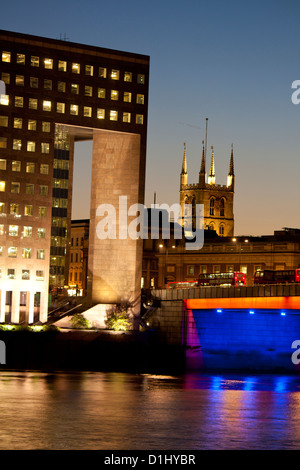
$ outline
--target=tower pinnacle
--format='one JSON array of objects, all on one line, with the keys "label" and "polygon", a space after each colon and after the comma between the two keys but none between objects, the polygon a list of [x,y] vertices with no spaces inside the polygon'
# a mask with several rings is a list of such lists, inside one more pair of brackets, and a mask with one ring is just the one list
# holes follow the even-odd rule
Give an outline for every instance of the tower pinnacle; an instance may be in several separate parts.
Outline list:
[{"label": "tower pinnacle", "polygon": [[183,158],[181,175],[180,176],[181,186],[186,185],[187,185],[188,181],[187,165],[186,150],[186,143],[184,143],[184,154]]},{"label": "tower pinnacle", "polygon": [[212,149],[212,153],[211,162],[210,171],[208,179],[208,184],[213,185],[215,185],[216,178],[215,177],[215,170],[214,153],[213,146],[210,148]]}]

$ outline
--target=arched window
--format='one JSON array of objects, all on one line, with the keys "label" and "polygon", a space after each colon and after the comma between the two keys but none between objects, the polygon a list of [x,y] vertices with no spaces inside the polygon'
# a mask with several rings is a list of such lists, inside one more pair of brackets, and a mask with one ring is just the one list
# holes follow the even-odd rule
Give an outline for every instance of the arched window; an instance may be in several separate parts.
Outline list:
[{"label": "arched window", "polygon": [[219,234],[220,236],[224,236],[224,230],[225,228],[223,224],[222,223],[219,227]]},{"label": "arched window", "polygon": [[223,217],[224,217],[225,213],[225,199],[223,198],[221,198],[220,205],[220,216]]},{"label": "arched window", "polygon": [[214,224],[212,223],[210,223],[209,226],[209,230],[215,230]]},{"label": "arched window", "polygon": [[210,200],[210,216],[214,216],[215,200],[213,197]]}]

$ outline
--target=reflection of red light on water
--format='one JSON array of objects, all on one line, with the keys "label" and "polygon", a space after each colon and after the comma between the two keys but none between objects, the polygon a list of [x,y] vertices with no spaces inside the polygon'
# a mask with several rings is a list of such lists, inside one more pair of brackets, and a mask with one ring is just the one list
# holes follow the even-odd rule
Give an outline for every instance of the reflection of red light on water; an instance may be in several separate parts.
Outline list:
[{"label": "reflection of red light on water", "polygon": [[203,367],[204,365],[203,355],[200,342],[199,334],[197,330],[196,325],[193,314],[193,311],[189,309],[185,309],[185,318],[186,332],[184,342],[186,349],[186,364],[188,369],[198,369]]}]

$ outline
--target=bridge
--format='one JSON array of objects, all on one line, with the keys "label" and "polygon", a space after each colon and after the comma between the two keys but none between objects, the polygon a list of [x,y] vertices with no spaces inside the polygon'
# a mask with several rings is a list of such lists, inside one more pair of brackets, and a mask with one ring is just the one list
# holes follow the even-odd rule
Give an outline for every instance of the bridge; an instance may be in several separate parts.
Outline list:
[{"label": "bridge", "polygon": [[143,317],[144,322],[155,331],[160,341],[166,344],[181,347],[186,360],[187,367],[191,369],[247,369],[281,371],[297,371],[298,357],[292,346],[298,339],[300,347],[300,286],[295,284],[277,285],[230,287],[204,287],[184,289],[169,289],[153,290],[148,293],[147,301],[148,307]]}]

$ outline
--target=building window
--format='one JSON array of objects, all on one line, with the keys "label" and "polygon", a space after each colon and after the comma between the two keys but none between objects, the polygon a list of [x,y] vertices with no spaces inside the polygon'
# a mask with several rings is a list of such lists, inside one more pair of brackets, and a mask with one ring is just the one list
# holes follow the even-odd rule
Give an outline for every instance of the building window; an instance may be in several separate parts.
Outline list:
[{"label": "building window", "polygon": [[88,97],[92,97],[93,91],[93,87],[91,86],[85,86],[84,91],[84,95]]},{"label": "building window", "polygon": [[223,224],[222,223],[219,227],[219,234],[220,236],[224,236],[224,234],[225,228]]},{"label": "building window", "polygon": [[70,104],[70,114],[73,115],[78,115],[78,107],[79,109],[78,105],[76,105],[72,104],[71,106]]},{"label": "building window", "polygon": [[7,63],[11,62],[11,54],[12,53],[8,52],[3,51],[2,54],[2,62],[9,62]]},{"label": "building window", "polygon": [[12,171],[20,172],[21,170],[21,161],[12,161]]},{"label": "building window", "polygon": [[94,69],[92,65],[86,65],[85,68],[85,74],[91,76],[93,76],[93,71]]},{"label": "building window", "polygon": [[13,149],[16,150],[21,150],[22,146],[22,142],[21,139],[13,139]]},{"label": "building window", "polygon": [[21,118],[14,118],[14,124],[13,122],[14,128],[18,129],[22,129],[23,119]]},{"label": "building window", "polygon": [[31,257],[31,248],[23,248],[22,251],[22,258],[25,259],[30,259]]},{"label": "building window", "polygon": [[138,74],[137,77],[137,83],[142,84],[146,83],[145,82],[145,75],[143,74]]},{"label": "building window", "polygon": [[89,107],[84,106],[84,117],[92,117],[92,109],[93,108]]},{"label": "building window", "polygon": [[119,80],[119,70],[117,70],[113,69],[111,72],[111,79],[115,80]]},{"label": "building window", "polygon": [[142,104],[143,106],[144,102],[144,95],[142,94],[137,94],[136,99],[136,103],[138,104]]},{"label": "building window", "polygon": [[220,273],[220,265],[214,265],[213,268],[213,272],[216,274]]},{"label": "building window", "polygon": [[11,182],[11,193],[20,193],[20,183],[18,182]]},{"label": "building window", "polygon": [[5,190],[5,181],[0,181],[0,192],[4,192]]},{"label": "building window", "polygon": [[19,215],[19,204],[17,203],[10,203],[10,214],[13,215]]},{"label": "building window", "polygon": [[29,280],[30,278],[30,271],[27,269],[23,269],[22,272],[22,280]]},{"label": "building window", "polygon": [[0,214],[5,214],[5,203],[1,202],[0,203]]},{"label": "building window", "polygon": [[48,196],[48,186],[46,185],[40,185],[39,188],[39,194],[43,196]]},{"label": "building window", "polygon": [[26,183],[25,188],[25,194],[32,195],[34,194],[34,184],[30,183]]},{"label": "building window", "polygon": [[15,107],[23,107],[23,101],[24,101],[23,97],[15,96]]},{"label": "building window", "polygon": [[47,69],[53,69],[53,59],[47,58],[45,58],[44,61],[44,68]]},{"label": "building window", "polygon": [[79,85],[77,84],[72,83],[71,86],[71,93],[74,94],[79,94]]},{"label": "building window", "polygon": [[40,164],[40,174],[44,174],[48,175],[49,173],[49,165],[47,164]]},{"label": "building window", "polygon": [[3,127],[8,127],[8,116],[0,116],[0,126]]},{"label": "building window", "polygon": [[35,171],[35,163],[33,162],[27,162],[26,165],[26,173],[34,173]]},{"label": "building window", "polygon": [[36,128],[37,124],[36,120],[28,120],[28,130],[35,131],[36,131]]},{"label": "building window", "polygon": [[119,92],[116,90],[111,90],[111,100],[118,100],[119,98]]},{"label": "building window", "polygon": [[0,148],[7,148],[7,138],[3,137],[0,137]]},{"label": "building window", "polygon": [[140,114],[137,114],[136,117],[136,124],[143,124],[144,118],[144,116]]},{"label": "building window", "polygon": [[51,101],[45,100],[43,100],[43,111],[51,111]]},{"label": "building window", "polygon": [[64,72],[68,71],[67,70],[67,62],[65,61],[59,60],[58,63],[58,70]]},{"label": "building window", "polygon": [[210,200],[210,216],[214,216],[214,214],[215,200],[216,199],[212,198]]},{"label": "building window", "polygon": [[132,97],[132,93],[128,92],[124,92],[123,101],[126,102],[131,102]]},{"label": "building window", "polygon": [[50,145],[51,144],[47,143],[42,142],[41,145],[41,152],[44,153],[49,154],[50,150]]},{"label": "building window", "polygon": [[35,142],[33,141],[27,141],[27,151],[30,152],[35,152]]},{"label": "building window", "polygon": [[4,235],[4,224],[1,224],[0,227],[0,235]]},{"label": "building window", "polygon": [[0,104],[4,106],[8,106],[9,104],[9,96],[7,95],[0,95]]},{"label": "building window", "polygon": [[33,206],[31,205],[25,205],[24,208],[24,215],[27,216],[32,216],[33,214]]},{"label": "building window", "polygon": [[8,73],[2,72],[1,75],[1,80],[6,84],[10,84],[10,74]]},{"label": "building window", "polygon": [[51,127],[51,123],[49,122],[47,122],[43,121],[42,124],[42,132],[50,132]]},{"label": "building window", "polygon": [[240,272],[244,274],[247,274],[247,266],[240,266]]},{"label": "building window", "polygon": [[57,105],[57,112],[60,113],[65,113],[65,103],[62,103],[58,102]]},{"label": "building window", "polygon": [[34,89],[38,88],[38,78],[36,77],[30,77],[30,87],[32,88],[36,88]]},{"label": "building window", "polygon": [[7,278],[10,279],[15,279],[15,269],[11,268],[10,267],[7,271]]},{"label": "building window", "polygon": [[98,88],[98,98],[106,99],[105,98],[106,94],[106,90],[103,88]]},{"label": "building window", "polygon": [[107,74],[107,69],[102,67],[99,67],[99,77],[102,78],[106,78]]},{"label": "building window", "polygon": [[47,207],[41,206],[39,208],[39,217],[46,217],[47,215]]},{"label": "building window", "polygon": [[72,63],[72,73],[79,74],[80,72],[80,64],[76,63]]},{"label": "building window", "polygon": [[65,92],[66,90],[66,83],[64,82],[59,81],[57,85],[57,88],[59,92]]},{"label": "building window", "polygon": [[16,75],[15,82],[16,85],[19,86],[24,86],[24,76],[20,75]]},{"label": "building window", "polygon": [[118,119],[118,111],[114,110],[111,110],[110,113],[110,120],[113,121],[117,121]]},{"label": "building window", "polygon": [[233,273],[234,271],[234,266],[233,265],[229,265],[228,267],[227,265],[227,272],[229,273]]},{"label": "building window", "polygon": [[125,122],[130,123],[131,121],[131,113],[125,112],[123,112],[123,122]]},{"label": "building window", "polygon": [[52,90],[52,80],[48,79],[44,79],[44,89],[47,90]]},{"label": "building window", "polygon": [[19,64],[25,64],[25,54],[17,53],[16,58],[16,63]]},{"label": "building window", "polygon": [[16,258],[17,256],[17,247],[9,247],[8,250],[8,257]]},{"label": "building window", "polygon": [[31,66],[35,67],[39,67],[39,57],[35,56],[31,56]]},{"label": "building window", "polygon": [[30,226],[24,226],[23,235],[25,237],[32,237],[32,227]]},{"label": "building window", "polygon": [[43,259],[41,260],[45,259],[45,250],[43,249],[37,249],[37,259]]},{"label": "building window", "polygon": [[38,270],[36,270],[36,280],[39,281],[43,281],[44,279],[44,271]]},{"label": "building window", "polygon": [[100,119],[104,119],[105,117],[105,109],[102,109],[98,108],[97,111],[97,118]]},{"label": "building window", "polygon": [[6,170],[7,160],[5,159],[0,159],[0,170]]},{"label": "building window", "polygon": [[187,275],[194,275],[194,266],[188,266],[187,269]]},{"label": "building window", "polygon": [[125,72],[124,75],[124,81],[128,82],[132,82],[132,73],[130,72]]},{"label": "building window", "polygon": [[225,213],[225,202],[224,198],[221,198],[220,205],[220,216],[223,217],[224,217]]},{"label": "building window", "polygon": [[40,238],[44,239],[46,236],[46,229],[44,228],[38,228],[37,230],[37,234],[38,238]]}]

